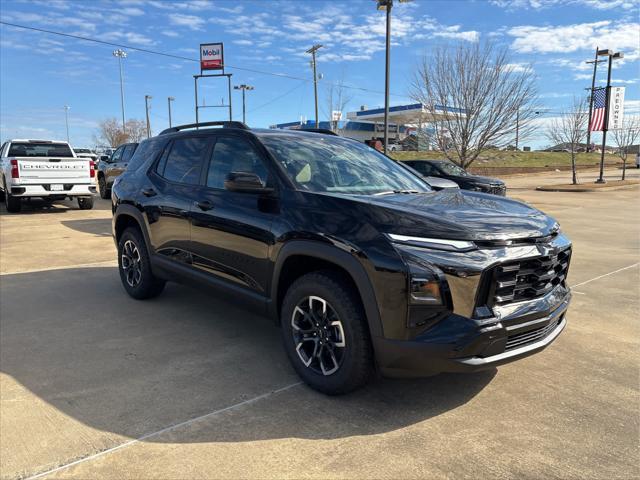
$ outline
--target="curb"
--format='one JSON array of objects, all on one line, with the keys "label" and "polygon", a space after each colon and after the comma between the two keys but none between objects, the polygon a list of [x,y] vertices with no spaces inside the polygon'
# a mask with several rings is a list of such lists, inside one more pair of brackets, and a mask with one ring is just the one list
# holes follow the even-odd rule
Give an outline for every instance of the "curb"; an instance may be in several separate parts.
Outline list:
[{"label": "curb", "polygon": [[610,191],[629,189],[640,186],[640,184],[630,184],[628,185],[613,185],[609,187],[602,187],[596,188],[588,187],[576,188],[572,188],[548,186],[539,186],[535,188],[536,191],[553,192],[583,193],[587,192]]}]

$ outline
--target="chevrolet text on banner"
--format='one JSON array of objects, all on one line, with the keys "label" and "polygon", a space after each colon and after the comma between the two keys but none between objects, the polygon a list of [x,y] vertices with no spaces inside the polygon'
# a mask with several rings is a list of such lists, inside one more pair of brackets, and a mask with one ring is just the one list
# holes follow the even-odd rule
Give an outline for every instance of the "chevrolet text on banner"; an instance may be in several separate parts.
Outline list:
[{"label": "chevrolet text on banner", "polygon": [[223,43],[213,43],[209,44],[200,44],[200,56],[201,70],[223,70],[224,66]]},{"label": "chevrolet text on banner", "polygon": [[608,130],[623,129],[624,100],[625,92],[625,87],[611,87],[610,91],[608,123],[607,128]]}]

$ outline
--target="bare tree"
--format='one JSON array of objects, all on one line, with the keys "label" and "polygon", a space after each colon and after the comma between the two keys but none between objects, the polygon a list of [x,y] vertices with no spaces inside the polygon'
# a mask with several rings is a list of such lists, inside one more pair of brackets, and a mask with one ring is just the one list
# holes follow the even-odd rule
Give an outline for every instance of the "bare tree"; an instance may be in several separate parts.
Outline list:
[{"label": "bare tree", "polygon": [[141,120],[130,119],[126,123],[126,130],[129,142],[134,142],[138,143],[147,137],[146,122]]},{"label": "bare tree", "polygon": [[435,128],[435,140],[448,159],[464,168],[470,165],[488,144],[504,146],[513,141],[517,130],[521,139],[527,137],[533,129],[532,121],[535,116],[537,96],[533,73],[530,68],[510,63],[507,48],[496,48],[492,43],[477,43],[466,45],[461,45],[453,49],[444,47],[435,49],[432,56],[424,57],[416,73],[411,89],[411,97],[418,102],[422,103]]},{"label": "bare tree", "polygon": [[622,159],[623,163],[622,175],[621,179],[625,181],[626,171],[626,165],[629,147],[637,142],[640,137],[640,117],[634,116],[636,117],[626,117],[623,121],[622,128],[613,130],[613,136],[618,148],[617,152],[618,156]]},{"label": "bare tree", "polygon": [[325,115],[328,117],[334,132],[337,128],[337,122],[333,121],[332,114],[335,111],[343,111],[348,103],[353,99],[353,95],[345,91],[344,81],[342,77],[338,82],[333,82],[327,86],[326,95]]},{"label": "bare tree", "polygon": [[116,118],[109,118],[99,122],[98,131],[96,135],[96,143],[105,144],[111,147],[116,147],[128,141],[128,135],[123,132],[122,125]]},{"label": "bare tree", "polygon": [[575,96],[571,108],[562,112],[560,116],[552,119],[546,134],[548,139],[555,145],[562,145],[562,148],[568,150],[571,156],[572,176],[572,183],[577,185],[576,160],[576,155],[581,147],[581,143],[586,135],[586,131],[588,120],[588,102],[586,98],[582,97],[576,98]]},{"label": "bare tree", "polygon": [[94,138],[96,144],[105,144],[111,147],[116,147],[124,143],[131,142],[139,142],[146,137],[146,123],[141,120],[129,119],[125,125],[125,130],[123,133],[122,124],[115,118],[109,118],[99,122],[98,131]]}]

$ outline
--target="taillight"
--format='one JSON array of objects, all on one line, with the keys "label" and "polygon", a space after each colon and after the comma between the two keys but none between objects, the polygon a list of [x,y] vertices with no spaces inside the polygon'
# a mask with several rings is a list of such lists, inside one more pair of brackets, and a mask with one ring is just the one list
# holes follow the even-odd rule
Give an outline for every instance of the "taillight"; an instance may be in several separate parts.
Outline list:
[{"label": "taillight", "polygon": [[95,177],[95,162],[92,160],[90,160],[89,163],[90,173],[90,177],[93,178]]},{"label": "taillight", "polygon": [[16,159],[12,159],[10,160],[11,170],[11,178],[19,178],[18,162]]}]

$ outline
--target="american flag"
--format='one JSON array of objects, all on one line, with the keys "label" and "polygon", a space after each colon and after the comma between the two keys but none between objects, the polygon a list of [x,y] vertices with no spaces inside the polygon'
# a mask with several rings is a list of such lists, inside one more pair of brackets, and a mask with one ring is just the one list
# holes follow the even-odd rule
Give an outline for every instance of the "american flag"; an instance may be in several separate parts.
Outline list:
[{"label": "american flag", "polygon": [[602,131],[604,124],[606,97],[606,88],[601,88],[599,89],[595,89],[593,95],[593,109],[591,121],[589,128],[590,131]]}]

